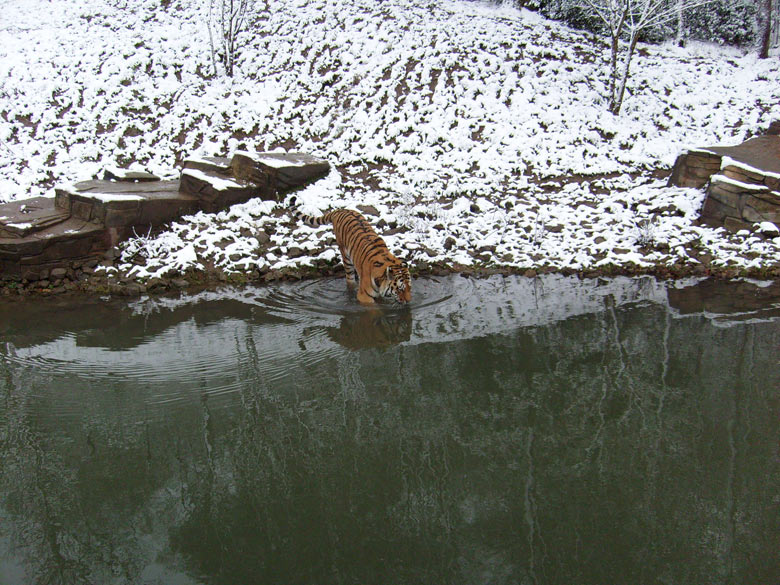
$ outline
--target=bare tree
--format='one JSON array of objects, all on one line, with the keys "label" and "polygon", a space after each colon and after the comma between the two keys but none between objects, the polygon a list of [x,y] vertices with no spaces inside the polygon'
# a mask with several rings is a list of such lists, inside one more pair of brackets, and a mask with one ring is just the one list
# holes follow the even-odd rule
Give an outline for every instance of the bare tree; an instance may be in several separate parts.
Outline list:
[{"label": "bare tree", "polygon": [[608,108],[611,113],[618,115],[622,106],[632,58],[640,35],[644,31],[667,23],[676,19],[685,11],[708,3],[712,0],[679,0],[673,3],[666,0],[581,0],[580,8],[601,21],[610,37],[609,81],[608,86]]},{"label": "bare tree", "polygon": [[759,26],[761,37],[761,41],[759,51],[759,58],[763,59],[768,58],[772,35],[773,13],[774,4],[773,0],[763,0],[763,5],[759,10]]},{"label": "bare tree", "polygon": [[[245,32],[254,4],[254,0],[209,0],[208,21],[209,37],[214,74],[217,75],[217,60],[222,62],[226,76],[233,77],[235,65],[241,45],[239,37]],[[215,46],[215,35],[217,46]]]}]

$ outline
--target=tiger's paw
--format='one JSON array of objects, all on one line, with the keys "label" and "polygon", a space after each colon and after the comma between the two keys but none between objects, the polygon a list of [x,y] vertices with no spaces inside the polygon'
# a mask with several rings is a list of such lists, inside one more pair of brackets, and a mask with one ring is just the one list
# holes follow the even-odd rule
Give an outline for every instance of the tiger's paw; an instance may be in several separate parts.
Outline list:
[{"label": "tiger's paw", "polygon": [[367,294],[363,291],[358,291],[357,295],[357,299],[361,304],[372,305],[376,303],[373,297]]}]

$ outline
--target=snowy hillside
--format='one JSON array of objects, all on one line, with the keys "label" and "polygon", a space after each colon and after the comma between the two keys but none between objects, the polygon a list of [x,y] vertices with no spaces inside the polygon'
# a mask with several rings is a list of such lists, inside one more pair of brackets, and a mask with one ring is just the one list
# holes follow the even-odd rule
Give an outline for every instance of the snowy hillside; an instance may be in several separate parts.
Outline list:
[{"label": "snowy hillside", "polygon": [[[480,2],[407,0],[277,0],[247,36],[234,79],[212,75],[204,2],[195,0],[148,1],[98,0],[5,0],[0,41],[0,202],[50,193],[53,183],[88,179],[107,166],[131,164],[171,177],[184,157],[231,154],[238,149],[304,151],[327,159],[335,167],[330,176],[297,195],[308,212],[339,206],[372,205],[379,229],[392,249],[413,262],[588,270],[608,267],[733,266],[760,272],[780,263],[780,240],[693,226],[703,193],[667,187],[654,171],[669,169],[679,151],[690,146],[738,143],[780,117],[780,62],[730,50],[701,46],[641,46],[621,116],[611,116],[603,103],[606,47],[592,38],[527,12]],[[119,269],[139,277],[164,275],[170,267],[262,273],[291,265],[333,261],[335,252],[326,232],[291,225],[282,207],[255,200],[222,213],[186,218],[145,244],[146,265],[117,262]],[[305,252],[290,259],[290,246]]]}]

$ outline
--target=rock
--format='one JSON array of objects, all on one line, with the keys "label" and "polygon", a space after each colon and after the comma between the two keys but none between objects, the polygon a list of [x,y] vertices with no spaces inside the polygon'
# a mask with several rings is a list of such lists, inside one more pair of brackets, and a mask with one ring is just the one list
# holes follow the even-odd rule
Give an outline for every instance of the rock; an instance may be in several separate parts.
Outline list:
[{"label": "rock", "polygon": [[445,240],[444,244],[443,246],[446,251],[450,251],[457,243],[456,239],[452,236],[448,236]]},{"label": "rock", "polygon": [[104,170],[104,180],[118,181],[123,182],[143,182],[160,181],[160,178],[153,174],[145,171],[138,171],[109,167]]},{"label": "rock", "polygon": [[236,151],[231,162],[231,171],[236,179],[256,184],[260,187],[263,193],[261,198],[276,199],[276,192],[283,191],[302,186],[328,174],[330,167],[328,162],[310,155],[301,153],[277,153]]},{"label": "rock", "polygon": [[302,256],[306,254],[306,251],[301,248],[296,246],[293,246],[288,248],[287,254],[289,258],[297,258]]},{"label": "rock", "polygon": [[472,213],[477,214],[481,212],[481,210],[477,204],[476,203],[472,203],[469,208],[471,212]]},{"label": "rock", "polygon": [[172,285],[178,288],[183,289],[188,287],[189,285],[188,281],[184,279],[180,278],[175,278],[170,281]]},{"label": "rock", "polygon": [[773,223],[766,221],[768,222],[762,222],[756,227],[756,231],[763,236],[768,237],[774,237],[780,234],[780,228]]},{"label": "rock", "polygon": [[154,290],[166,287],[166,283],[161,279],[156,277],[148,280],[146,283],[147,290]]},{"label": "rock", "polygon": [[193,168],[183,169],[179,186],[181,193],[195,199],[203,210],[207,212],[214,212],[237,203],[242,203],[253,197],[260,197],[264,199],[275,200],[276,191],[264,185],[259,185],[253,182],[241,181],[210,171],[203,171]]},{"label": "rock", "polygon": [[138,296],[145,291],[145,287],[139,284],[129,284],[122,288],[124,296]]},{"label": "rock", "polygon": [[380,214],[378,210],[374,206],[370,205],[357,205],[356,208],[364,215],[373,216],[378,217]]},{"label": "rock", "polygon": [[66,276],[68,271],[66,269],[62,268],[55,268],[50,271],[50,276],[52,280],[62,279]]},{"label": "rock", "polygon": [[523,275],[528,278],[535,278],[537,275],[537,271],[533,269],[529,269],[525,271]]},{"label": "rock", "polygon": [[265,245],[269,243],[270,242],[270,238],[269,234],[263,231],[258,231],[255,235],[255,237],[261,245]]}]

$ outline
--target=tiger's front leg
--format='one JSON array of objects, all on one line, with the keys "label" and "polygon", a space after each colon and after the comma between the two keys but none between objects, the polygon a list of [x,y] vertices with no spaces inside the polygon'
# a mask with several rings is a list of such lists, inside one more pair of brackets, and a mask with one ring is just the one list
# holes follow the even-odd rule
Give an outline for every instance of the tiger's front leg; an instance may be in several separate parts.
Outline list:
[{"label": "tiger's front leg", "polygon": [[359,274],[359,286],[357,294],[357,300],[362,304],[375,304],[374,293],[372,278],[371,277],[370,270],[364,270],[363,274]]},{"label": "tiger's front leg", "polygon": [[349,290],[354,290],[356,286],[356,271],[354,266],[348,254],[346,254],[344,250],[340,248],[341,253],[342,257],[342,261],[345,269],[345,275],[347,286]]}]

